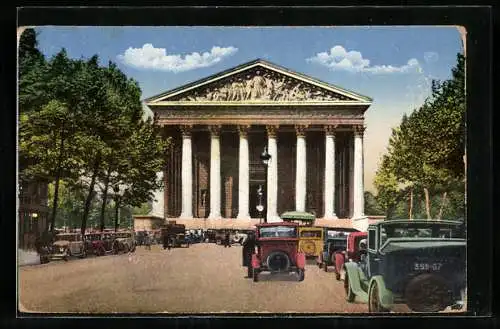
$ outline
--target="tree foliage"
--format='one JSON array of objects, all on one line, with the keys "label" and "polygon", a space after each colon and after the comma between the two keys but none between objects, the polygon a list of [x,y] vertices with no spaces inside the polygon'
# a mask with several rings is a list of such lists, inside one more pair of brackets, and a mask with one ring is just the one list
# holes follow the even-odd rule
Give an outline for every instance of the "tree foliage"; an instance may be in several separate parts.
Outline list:
[{"label": "tree foliage", "polygon": [[[427,218],[436,217],[438,213],[444,216],[445,204],[451,191],[455,198],[457,192],[463,194],[463,186],[459,185],[464,179],[465,125],[465,59],[462,54],[458,54],[456,67],[452,69],[452,78],[442,82],[433,80],[431,94],[422,106],[414,111],[408,116],[404,115],[400,125],[392,131],[387,152],[383,157],[374,182],[377,189],[377,198],[380,204],[389,213],[397,208],[398,202],[405,202],[410,209],[417,204],[408,202],[407,196],[419,197],[419,193],[424,193],[424,204]],[[439,195],[441,202],[435,199]],[[455,215],[460,216],[459,211]]]},{"label": "tree foliage", "polygon": [[96,195],[101,203],[100,219],[101,229],[106,225],[105,217],[108,201],[108,191],[113,190],[113,200],[117,210],[123,206],[134,206],[151,200],[153,190],[161,186],[156,177],[156,172],[163,170],[165,159],[164,155],[168,142],[161,139],[158,129],[152,120],[144,122],[142,118],[141,91],[137,82],[128,78],[110,61],[107,66],[100,66],[97,54],[88,59],[70,59],[64,49],[47,61],[36,48],[36,33],[31,29],[23,34],[19,50],[20,62],[19,101],[21,113],[20,120],[20,153],[22,176],[31,179],[41,179],[53,183],[52,204],[52,222],[55,223],[58,208],[59,182],[64,181],[64,185],[84,196],[81,215],[81,231],[86,231],[88,217],[94,213]]}]

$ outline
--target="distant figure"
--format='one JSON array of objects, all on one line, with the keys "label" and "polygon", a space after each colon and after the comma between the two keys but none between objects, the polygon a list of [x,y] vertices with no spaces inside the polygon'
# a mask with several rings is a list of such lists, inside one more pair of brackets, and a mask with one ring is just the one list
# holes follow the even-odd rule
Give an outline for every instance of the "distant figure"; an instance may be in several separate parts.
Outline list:
[{"label": "distant figure", "polygon": [[249,232],[249,233],[246,239],[244,240],[243,245],[242,254],[243,262],[243,266],[247,266],[247,278],[253,277],[252,276],[252,269],[251,262],[252,254],[254,254],[255,253],[256,241],[254,232]]},{"label": "distant figure", "polygon": [[231,247],[230,235],[229,231],[226,231],[225,236],[224,243],[224,245],[225,249],[227,247]]},{"label": "distant figure", "polygon": [[150,235],[146,232],[144,236],[144,240],[145,244],[147,250],[151,250],[151,239]]}]

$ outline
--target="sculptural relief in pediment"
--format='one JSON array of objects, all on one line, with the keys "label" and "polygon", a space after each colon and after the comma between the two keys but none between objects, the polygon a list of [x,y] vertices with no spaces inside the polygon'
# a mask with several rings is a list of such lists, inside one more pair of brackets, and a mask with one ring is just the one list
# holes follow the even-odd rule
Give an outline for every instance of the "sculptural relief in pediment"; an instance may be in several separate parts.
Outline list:
[{"label": "sculptural relief in pediment", "polygon": [[297,101],[348,101],[353,99],[318,86],[286,75],[263,68],[257,67],[231,76],[174,96],[167,98],[171,101],[220,101],[224,102],[255,101],[261,101],[265,102],[274,101],[278,102]]}]

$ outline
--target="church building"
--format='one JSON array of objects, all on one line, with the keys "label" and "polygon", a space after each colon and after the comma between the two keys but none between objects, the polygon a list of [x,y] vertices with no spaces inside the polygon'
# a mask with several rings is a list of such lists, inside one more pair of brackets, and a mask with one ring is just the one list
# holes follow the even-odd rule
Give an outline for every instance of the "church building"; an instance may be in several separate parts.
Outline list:
[{"label": "church building", "polygon": [[[263,216],[260,205],[266,205],[264,211],[268,222],[280,221],[279,215],[286,211],[305,211],[313,213],[320,222],[356,227],[356,221],[364,220],[363,151],[364,114],[371,104],[370,98],[315,79],[263,60],[258,59],[144,100],[146,105],[154,112],[165,136],[171,139],[171,147],[167,155],[167,165],[163,174],[165,185],[163,192],[163,216],[165,220],[175,220],[189,225],[193,223],[257,223]],[[266,164],[260,159],[263,152],[270,156]]]}]

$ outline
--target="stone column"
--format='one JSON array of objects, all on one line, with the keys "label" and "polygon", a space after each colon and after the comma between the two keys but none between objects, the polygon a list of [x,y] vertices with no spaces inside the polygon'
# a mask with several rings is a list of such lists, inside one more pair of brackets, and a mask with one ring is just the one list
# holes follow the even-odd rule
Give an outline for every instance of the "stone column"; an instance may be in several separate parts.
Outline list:
[{"label": "stone column", "polygon": [[354,160],[353,195],[354,200],[353,211],[353,218],[360,218],[364,216],[364,195],[363,172],[363,137],[364,127],[360,125],[354,127]]},{"label": "stone column", "polygon": [[217,219],[221,218],[221,179],[220,156],[220,130],[221,126],[215,125],[209,127],[211,135],[210,172],[210,213],[208,218],[213,219]]},{"label": "stone column", "polygon": [[307,170],[306,157],[307,152],[306,147],[306,130],[307,126],[299,125],[295,125],[297,139],[296,146],[296,170],[295,193],[295,205],[296,211],[304,212],[306,205]]},{"label": "stone column", "polygon": [[192,146],[191,133],[192,125],[186,125],[181,127],[182,135],[182,177],[181,175],[182,183],[181,189],[182,191],[182,206],[180,218],[193,218],[192,206],[193,208],[192,187],[193,183],[192,174]]},{"label": "stone column", "polygon": [[277,213],[278,182],[278,157],[277,138],[277,134],[278,126],[267,126],[268,142],[268,152],[271,156],[271,158],[267,168],[268,172],[267,177],[268,177],[267,186],[267,210],[266,208],[268,222],[279,222],[280,219]]},{"label": "stone column", "polygon": [[249,158],[248,131],[250,127],[248,124],[244,126],[238,126],[240,139],[239,142],[239,168],[238,199],[238,212],[237,219],[250,219],[249,210]]},{"label": "stone column", "polygon": [[325,170],[324,193],[324,218],[331,219],[336,219],[337,217],[335,211],[335,130],[336,126],[325,126]]}]

